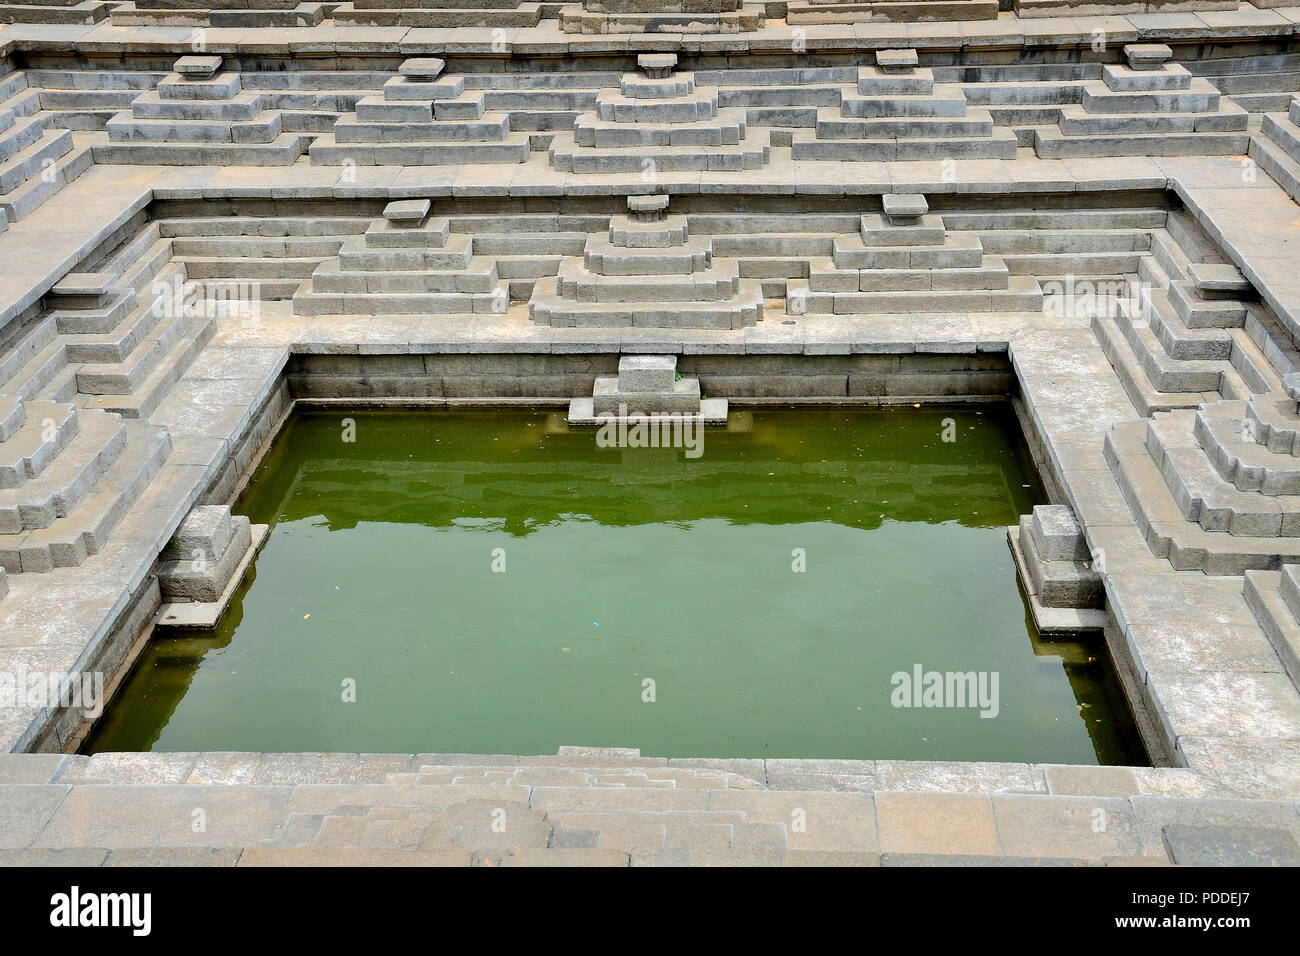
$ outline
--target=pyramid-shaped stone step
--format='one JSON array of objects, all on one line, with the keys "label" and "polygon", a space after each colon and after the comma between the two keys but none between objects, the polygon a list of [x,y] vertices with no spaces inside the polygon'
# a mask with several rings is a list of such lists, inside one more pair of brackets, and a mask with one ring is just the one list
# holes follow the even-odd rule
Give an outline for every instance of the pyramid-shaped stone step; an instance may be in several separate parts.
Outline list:
[{"label": "pyramid-shaped stone step", "polygon": [[[561,265],[556,278],[558,294],[563,297],[588,302],[610,302],[631,303],[648,300],[664,302],[713,302],[731,299],[738,294],[740,281],[739,266],[734,259],[721,259],[704,268],[686,273],[667,273],[597,274],[575,259],[567,259]],[[649,256],[636,257],[644,260]]]},{"label": "pyramid-shaped stone step", "polygon": [[[968,112],[968,103],[962,87],[954,84],[927,84],[931,89],[915,92],[897,92],[877,90],[870,93],[862,92],[861,82],[858,93],[844,93],[838,114],[841,119],[938,118],[960,118]],[[818,110],[819,121],[826,114],[826,119],[832,119],[837,115],[835,110]]]},{"label": "pyramid-shaped stone step", "polygon": [[[1234,347],[1234,340],[1227,330],[1219,328],[1189,328],[1170,303],[1166,290],[1154,288],[1143,291],[1145,307],[1143,312],[1150,327],[1166,354],[1175,360],[1230,361]],[[1127,303],[1123,303],[1120,308],[1128,308]]]},{"label": "pyramid-shaped stone step", "polygon": [[[1158,389],[1153,383],[1144,364],[1115,318],[1108,315],[1094,315],[1090,321],[1090,327],[1117,376],[1126,394],[1140,415],[1146,416],[1158,411],[1183,408],[1195,408],[1205,401],[1217,401],[1222,397],[1217,389],[1211,392],[1168,392]],[[1152,348],[1161,349],[1161,345],[1153,337],[1153,341],[1142,343],[1143,355],[1147,363],[1154,363]]]},{"label": "pyramid-shaped stone step", "polygon": [[1196,436],[1196,413],[1189,410],[1157,413],[1148,424],[1147,447],[1186,520],[1196,522],[1206,531],[1245,537],[1300,536],[1300,497],[1263,494],[1241,490],[1225,480],[1212,463]]},{"label": "pyramid-shaped stone step", "polygon": [[[1196,414],[1194,433],[1219,475],[1240,490],[1274,496],[1300,496],[1300,458],[1288,452],[1275,452],[1259,442],[1253,418],[1247,414],[1247,402],[1229,402],[1202,408]],[[1293,424],[1300,425],[1300,418],[1292,412]]]},{"label": "pyramid-shaped stone step", "polygon": [[[1169,559],[1175,570],[1200,570],[1210,574],[1240,574],[1247,569],[1274,569],[1282,561],[1300,562],[1300,541],[1293,536],[1246,536],[1206,530],[1188,518],[1147,446],[1148,422],[1138,421],[1114,426],[1106,435],[1104,453],[1141,534],[1155,556]],[[1190,411],[1185,413],[1184,425],[1190,422]]]},{"label": "pyramid-shaped stone step", "polygon": [[942,242],[911,245],[878,245],[873,237],[873,245],[866,245],[861,234],[837,236],[834,240],[832,258],[837,268],[866,270],[881,269],[945,269],[978,268],[983,264],[984,252],[980,239],[974,234],[951,233]]},{"label": "pyramid-shaped stone step", "polygon": [[744,110],[726,109],[707,119],[664,121],[652,120],[634,124],[591,119],[580,115],[575,122],[573,135],[576,146],[597,149],[632,148],[655,146],[704,147],[738,146],[746,137],[748,128]]},{"label": "pyramid-shaped stone step", "polygon": [[1212,392],[1222,390],[1224,366],[1220,362],[1196,359],[1179,359],[1170,354],[1156,335],[1138,303],[1121,299],[1113,320],[1125,338],[1153,387],[1162,392]]},{"label": "pyramid-shaped stone step", "polygon": [[1010,283],[1010,273],[1000,257],[983,255],[977,267],[966,266],[933,270],[907,268],[887,269],[838,269],[832,259],[814,258],[808,260],[808,290],[813,293],[874,292],[902,291],[918,292],[925,291],[1006,290]]},{"label": "pyramid-shaped stone step", "polygon": [[210,319],[202,313],[206,307],[184,308],[184,302],[173,308],[168,303],[159,308],[150,303],[144,311],[156,313],[157,323],[122,360],[87,362],[77,370],[78,391],[87,395],[124,395],[135,391],[156,368],[161,359],[177,344],[196,335],[200,326]]},{"label": "pyramid-shaped stone step", "polygon": [[1245,418],[1250,424],[1246,427],[1253,440],[1271,452],[1278,455],[1300,456],[1300,423],[1297,419],[1296,404],[1295,400],[1274,394],[1252,396],[1246,405]]},{"label": "pyramid-shaped stone step", "polygon": [[689,237],[674,245],[640,247],[619,244],[605,236],[596,235],[589,239],[583,252],[583,266],[593,274],[613,276],[684,275],[708,270],[712,264],[712,241],[706,238]]},{"label": "pyramid-shaped stone step", "polygon": [[[159,471],[171,450],[171,441],[166,429],[140,422],[119,423],[125,438],[117,454],[90,491],[71,509],[46,527],[10,537],[0,534],[0,562],[10,573],[50,571],[57,567],[75,567],[83,563],[88,556],[103,551],[113,531]],[[94,410],[80,412],[83,432],[93,426],[87,419],[98,415]],[[98,412],[116,421],[117,417]],[[72,454],[71,444],[64,454]]]},{"label": "pyramid-shaped stone step", "polygon": [[577,173],[639,172],[651,167],[663,171],[739,171],[762,168],[767,162],[770,146],[770,134],[746,128],[738,143],[714,146],[704,145],[671,145],[640,148],[611,146],[606,148],[586,147],[576,142],[573,133],[556,133],[547,151],[551,165],[559,171]]},{"label": "pyramid-shaped stone step", "polygon": [[59,518],[68,515],[88,493],[121,452],[127,436],[120,417],[106,413],[83,412],[79,415],[77,426],[52,460],[46,463],[39,474],[0,490],[0,535],[16,535],[26,530],[46,528]]},{"label": "pyramid-shaped stone step", "polygon": [[485,113],[481,119],[418,122],[407,120],[398,120],[386,122],[363,121],[357,117],[343,116],[333,126],[334,142],[339,146],[351,144],[424,143],[434,144],[449,143],[505,143],[511,131],[509,113]]},{"label": "pyramid-shaped stone step", "polygon": [[311,275],[312,291],[317,293],[367,294],[463,293],[493,293],[500,284],[496,261],[488,257],[471,257],[463,270],[454,271],[346,270],[337,262],[322,262]]},{"label": "pyramid-shaped stone step", "polygon": [[24,403],[11,396],[0,396],[0,473],[0,489],[18,488],[41,475],[78,432],[78,422],[75,407],[69,404],[34,401]]},{"label": "pyramid-shaped stone step", "polygon": [[165,352],[160,355],[151,350],[152,366],[134,388],[126,392],[103,394],[79,394],[75,400],[84,407],[99,408],[117,413],[127,419],[141,419],[150,417],[217,332],[216,316],[201,312],[187,319],[186,330],[171,341]]},{"label": "pyramid-shaped stone step", "polygon": [[736,329],[755,324],[762,319],[764,299],[761,286],[757,281],[740,280],[735,299],[718,302],[643,302],[635,303],[577,302],[558,295],[556,279],[544,276],[536,281],[529,303],[530,318],[538,324],[559,327],[619,327]]},{"label": "pyramid-shaped stone step", "polygon": [[1066,136],[1125,136],[1161,133],[1243,133],[1247,130],[1249,114],[1237,104],[1224,100],[1211,110],[1198,112],[1106,113],[1089,112],[1086,107],[1069,105],[1060,108],[1059,131]]}]

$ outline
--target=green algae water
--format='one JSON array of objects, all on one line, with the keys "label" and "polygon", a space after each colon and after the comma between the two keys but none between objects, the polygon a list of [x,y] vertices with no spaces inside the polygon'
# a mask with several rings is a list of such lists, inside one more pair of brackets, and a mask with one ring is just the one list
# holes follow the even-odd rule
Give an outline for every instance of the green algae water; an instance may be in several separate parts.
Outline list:
[{"label": "green algae water", "polygon": [[[1039,641],[1018,584],[1004,529],[1043,500],[1008,406],[734,410],[728,429],[707,429],[699,458],[680,448],[599,447],[595,429],[568,429],[561,414],[542,410],[299,412],[281,433],[234,510],[273,529],[214,635],[153,640],[87,746],[87,750],[554,753],[560,745],[637,747],[651,755],[1147,763],[1128,709],[1101,644]],[[973,699],[926,698],[907,682],[929,672],[975,674]]]}]

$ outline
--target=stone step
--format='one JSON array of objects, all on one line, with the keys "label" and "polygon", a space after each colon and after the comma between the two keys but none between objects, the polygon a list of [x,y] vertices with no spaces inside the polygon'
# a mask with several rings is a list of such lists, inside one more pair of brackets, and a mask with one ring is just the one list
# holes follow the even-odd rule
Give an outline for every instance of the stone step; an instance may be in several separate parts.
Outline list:
[{"label": "stone step", "polygon": [[1070,608],[1075,609],[1100,608],[1104,605],[1105,595],[1100,575],[1078,561],[1066,559],[1046,559],[1040,554],[1037,543],[1031,532],[1031,516],[1022,516],[1019,525],[1018,545],[1024,558],[1023,567],[1029,571],[1032,593],[1043,606],[1054,609]]},{"label": "stone step", "polygon": [[1129,304],[1121,302],[1121,306],[1113,320],[1125,338],[1150,383],[1157,391],[1169,393],[1206,392],[1222,391],[1222,365],[1218,362],[1194,360],[1176,360],[1168,354],[1148,324],[1139,317],[1131,316]]},{"label": "stone step", "polygon": [[[0,181],[4,186],[0,192],[8,192],[40,170],[42,158],[56,158],[71,150],[72,136],[68,131],[50,131],[48,117],[39,115],[18,119],[0,140],[0,173],[4,178]],[[62,148],[56,151],[52,144]]]},{"label": "stone step", "polygon": [[340,165],[350,162],[360,165],[441,165],[518,164],[526,161],[530,151],[530,138],[528,134],[511,132],[500,142],[364,143],[335,143],[334,133],[325,133],[315,138],[309,151],[313,164]]},{"label": "stone step", "polygon": [[995,127],[990,136],[925,139],[870,140],[819,140],[814,130],[795,129],[792,134],[792,155],[795,160],[868,161],[971,159],[1015,159],[1018,143],[1016,133],[1010,129]]},{"label": "stone step", "polygon": [[1081,104],[1086,112],[1094,114],[1163,114],[1179,112],[1206,113],[1217,111],[1221,93],[1207,80],[1198,77],[1192,78],[1186,89],[1117,91],[1110,88],[1102,81],[1086,81],[1083,85]]},{"label": "stone step", "polygon": [[70,513],[85,498],[123,449],[126,437],[123,424],[117,416],[104,413],[85,412],[78,415],[78,426],[58,455],[43,469],[41,474],[13,487],[0,489],[0,535],[17,535],[23,531],[45,528]]},{"label": "stone step", "polygon": [[575,258],[562,261],[556,280],[558,293],[561,297],[586,302],[610,303],[661,302],[718,302],[734,298],[739,292],[740,276],[737,261],[726,259],[714,260],[705,268],[686,275],[676,274],[600,274],[589,270]]},{"label": "stone step", "polygon": [[59,331],[66,334],[93,334],[114,332],[137,306],[137,297],[135,291],[129,288],[114,291],[107,305],[98,308],[82,309],[60,308],[51,309],[47,316],[55,321]]},{"label": "stone step", "polygon": [[401,121],[379,122],[364,122],[352,116],[343,116],[333,126],[334,143],[339,147],[356,144],[429,143],[499,144],[506,141],[511,130],[507,113],[487,114],[478,121],[460,120],[420,122]]},{"label": "stone step", "polygon": [[337,261],[325,261],[311,273],[313,291],[320,293],[340,293],[346,295],[357,293],[405,294],[422,293],[492,293],[500,283],[495,259],[477,256],[470,259],[464,271],[450,272],[399,271],[344,271]]},{"label": "stone step", "polygon": [[80,395],[77,400],[82,407],[100,408],[120,414],[124,419],[148,419],[164,400],[171,389],[193,363],[218,330],[215,318],[201,315],[192,318],[189,327],[149,369],[140,383],[130,392],[107,395]]},{"label": "stone step", "polygon": [[862,91],[858,93],[845,92],[841,100],[838,111],[830,109],[818,109],[819,122],[822,118],[859,119],[935,118],[939,117],[960,118],[968,114],[968,105],[965,94],[959,85],[935,85],[931,92],[912,94],[895,94],[883,91],[873,94]]},{"label": "stone step", "polygon": [[1248,123],[1248,111],[1229,101],[1222,101],[1216,110],[1209,112],[1114,114],[1090,112],[1082,106],[1063,106],[1060,110],[1059,128],[1064,136],[1102,136],[1158,133],[1233,132],[1246,132]]},{"label": "stone step", "polygon": [[918,139],[946,137],[963,138],[992,137],[994,129],[992,118],[986,110],[972,109],[959,116],[896,116],[867,119],[848,118],[828,109],[821,109],[818,114],[815,130],[818,139]]},{"label": "stone step", "polygon": [[1092,317],[1090,326],[1127,396],[1139,414],[1145,417],[1156,411],[1197,407],[1204,401],[1218,400],[1220,396],[1217,391],[1208,395],[1201,393],[1173,393],[1161,391],[1154,386],[1134,350],[1114,319],[1104,315]]},{"label": "stone step", "polygon": [[1245,153],[1250,139],[1248,133],[1137,133],[1115,134],[1100,139],[1088,136],[1070,137],[1057,127],[1047,127],[1034,130],[1034,149],[1041,159],[1055,159],[1090,157],[1217,155],[1236,155]]},{"label": "stone step", "polygon": [[1241,302],[1230,299],[1202,299],[1192,280],[1176,280],[1171,282],[1167,292],[1169,303],[1188,328],[1195,329],[1240,327],[1244,325],[1246,310]]},{"label": "stone step", "polygon": [[209,24],[215,28],[262,28],[267,29],[317,26],[324,21],[329,4],[314,2],[304,2],[289,10],[265,10],[261,9],[233,10],[212,9],[209,14]]},{"label": "stone step", "polygon": [[711,120],[725,122],[729,117],[733,124],[744,122],[743,110],[730,110],[727,118],[720,114],[717,91],[713,89],[701,89],[663,98],[650,99],[602,89],[597,95],[594,116],[583,115],[580,120],[610,124],[663,124],[670,125],[705,122]]},{"label": "stone step", "polygon": [[292,297],[294,313],[300,315],[400,315],[425,313],[436,314],[504,314],[509,303],[509,291],[500,284],[489,293],[340,293],[316,290],[313,279],[305,283]]},{"label": "stone step", "polygon": [[[1036,229],[1012,230],[973,229],[980,239],[986,253],[999,255],[1024,254],[1076,255],[1083,253],[1144,252],[1151,250],[1151,231],[1143,229],[1092,229],[1070,230],[1066,222],[1050,231]],[[954,229],[967,227],[949,223],[954,217],[944,216],[944,222]],[[1092,270],[1076,270],[1081,274],[1092,274]]]},{"label": "stone step", "polygon": [[[108,363],[123,362],[158,325],[161,319],[161,311],[154,308],[153,300],[146,300],[143,306],[135,304],[122,321],[105,332],[70,332],[64,327],[69,324],[54,315],[64,336],[67,359],[73,363]],[[135,294],[131,294],[118,297],[119,302],[135,302]]]},{"label": "stone step", "polygon": [[211,319],[203,315],[186,315],[186,309],[179,307],[165,309],[148,335],[122,361],[81,364],[76,373],[77,388],[80,393],[93,396],[128,395],[137,391],[148,377],[159,368],[159,364],[175,345],[196,335]]},{"label": "stone step", "polygon": [[375,248],[369,245],[364,237],[349,237],[342,242],[338,254],[339,269],[346,272],[363,271],[381,271],[463,270],[468,268],[473,255],[473,240],[469,235],[457,233],[448,236],[443,246],[430,248]]},{"label": "stone step", "polygon": [[244,259],[269,258],[325,258],[337,255],[344,236],[265,236],[257,235],[203,236],[180,236],[172,239],[172,254],[178,258]]},{"label": "stone step", "polygon": [[1253,396],[1246,405],[1245,416],[1248,421],[1255,441],[1272,453],[1283,456],[1300,456],[1300,421],[1297,421],[1296,403],[1290,398],[1275,394]]},{"label": "stone step", "polygon": [[[1258,443],[1246,413],[1246,403],[1223,403],[1230,408],[1203,408],[1196,413],[1194,434],[1221,478],[1243,491],[1272,495],[1300,496],[1300,459],[1290,453],[1277,453]],[[1300,418],[1293,416],[1293,421],[1300,425]]]},{"label": "stone step", "polygon": [[724,110],[716,118],[694,121],[682,121],[670,123],[656,121],[633,125],[610,122],[579,116],[573,127],[574,142],[579,148],[606,149],[658,147],[680,147],[687,148],[737,146],[746,138],[747,125],[743,110]]},{"label": "stone step", "polygon": [[1300,604],[1300,583],[1297,579],[1296,564],[1285,564],[1280,571],[1247,570],[1244,575],[1243,590],[1245,599],[1283,664],[1294,685],[1300,678],[1300,619],[1297,614],[1297,608]]},{"label": "stone step", "polygon": [[[265,114],[261,95],[244,91],[227,100],[212,101],[163,99],[155,90],[138,93],[130,90],[127,94],[133,97],[126,105],[130,111],[119,114],[140,121],[160,120],[222,122],[251,121]],[[184,135],[172,136],[144,136],[138,137],[153,140],[191,139]],[[116,139],[128,139],[137,137],[112,136]]]},{"label": "stone step", "polygon": [[832,257],[836,267],[843,270],[851,269],[868,270],[886,269],[941,270],[946,269],[979,268],[983,263],[984,251],[979,237],[972,234],[950,233],[941,245],[897,246],[866,246],[860,235],[843,235],[834,237]]},{"label": "stone step", "polygon": [[57,4],[7,4],[0,8],[0,23],[29,24],[58,24],[81,25],[98,23],[110,15],[113,4],[99,0],[82,0],[72,5]]},{"label": "stone step", "polygon": [[408,8],[386,9],[357,7],[355,0],[346,0],[333,8],[331,18],[336,24],[345,25],[351,24],[386,27],[425,27],[446,29],[469,28],[475,27],[512,30],[537,27],[541,21],[540,4],[523,4],[512,10],[490,9]]},{"label": "stone step", "polygon": [[134,140],[129,142],[111,141],[92,143],[94,162],[109,164],[134,164],[180,166],[280,166],[293,164],[306,150],[308,138],[292,132],[282,132],[266,143],[206,142],[151,142]]},{"label": "stone step", "polygon": [[1250,136],[1249,155],[1293,200],[1300,201],[1300,160],[1286,153],[1284,149],[1266,136]]},{"label": "stone step", "polygon": [[190,256],[184,258],[187,275],[191,280],[225,279],[252,281],[283,279],[303,279],[311,276],[316,268],[329,254],[307,257],[291,256],[239,257],[208,257]]},{"label": "stone step", "polygon": [[1158,69],[1136,70],[1126,64],[1103,64],[1102,69],[1102,79],[1108,89],[1117,92],[1187,90],[1191,88],[1192,76],[1185,66],[1175,63],[1166,63]]},{"label": "stone step", "polygon": [[1276,144],[1293,160],[1300,162],[1300,124],[1294,116],[1296,108],[1293,102],[1290,115],[1284,116],[1272,113],[1265,114],[1262,120],[1261,132]]},{"label": "stone step", "polygon": [[572,133],[557,133],[552,140],[548,151],[551,164],[558,171],[583,174],[587,173],[644,172],[648,167],[663,171],[740,171],[760,168],[766,164],[769,151],[768,134],[749,129],[739,144],[718,147],[660,146],[645,151],[622,148],[596,149],[577,145]]},{"label": "stone step", "polygon": [[1139,421],[1115,425],[1105,438],[1104,453],[1141,533],[1155,557],[1168,558],[1175,570],[1199,570],[1209,574],[1241,574],[1247,569],[1276,569],[1281,561],[1300,561],[1300,541],[1292,537],[1247,537],[1205,531],[1197,523],[1188,521],[1146,446],[1147,422]]},{"label": "stone step", "polygon": [[689,237],[679,245],[658,247],[650,246],[639,247],[613,244],[609,236],[591,235],[583,251],[583,265],[591,273],[610,276],[686,275],[703,271],[709,268],[712,260],[712,242],[709,238]]},{"label": "stone step", "polygon": [[1039,283],[1032,276],[1015,276],[1010,278],[1005,289],[986,290],[850,292],[808,295],[807,312],[819,314],[899,314],[923,312],[953,313],[970,312],[1036,312],[1042,309],[1043,298]]},{"label": "stone step", "polygon": [[1198,442],[1194,429],[1196,413],[1188,410],[1159,413],[1148,423],[1146,444],[1149,452],[1186,520],[1197,522],[1205,531],[1222,532],[1241,537],[1295,536],[1300,533],[1300,514],[1286,515],[1286,508],[1295,510],[1300,501],[1242,491],[1224,480]]},{"label": "stone step", "polygon": [[[262,145],[273,143],[283,132],[281,115],[278,111],[262,110],[249,120],[230,120],[214,117],[187,119],[142,119],[132,114],[120,114],[109,121],[106,127],[110,140],[116,143],[143,143],[154,144],[179,143],[246,144]],[[192,101],[183,101],[190,105],[198,106]]]},{"label": "stone step", "polygon": [[122,425],[126,438],[119,454],[94,488],[74,509],[45,528],[28,532],[13,546],[0,537],[0,561],[12,574],[15,569],[10,566],[15,550],[24,573],[51,571],[57,567],[75,567],[84,562],[88,556],[102,551],[114,530],[161,468],[171,450],[171,441],[166,429],[142,422],[127,422]]},{"label": "stone step", "polygon": [[24,417],[23,425],[7,435],[0,445],[0,488],[17,488],[41,475],[78,432],[78,421],[75,408],[69,404],[36,401],[20,403],[10,399],[19,415]]},{"label": "stone step", "polygon": [[594,303],[574,302],[557,295],[555,278],[538,278],[529,302],[529,315],[536,324],[558,327],[596,327],[619,328],[637,327],[662,328],[736,329],[756,324],[763,316],[763,294],[759,283],[751,280],[741,280],[736,298],[729,302],[692,302]]},{"label": "stone step", "polygon": [[[1156,289],[1151,292],[1144,318],[1167,355],[1176,360],[1215,361],[1231,361],[1235,341],[1227,330],[1215,328],[1191,329],[1179,318],[1170,305],[1165,291]],[[1121,303],[1121,308],[1128,308],[1127,303]],[[1142,316],[1133,320],[1142,322]]]},{"label": "stone step", "polygon": [[34,175],[8,193],[0,195],[0,210],[4,211],[10,221],[15,221],[26,217],[42,203],[89,169],[94,162],[89,148],[74,148],[55,159],[48,167],[43,162],[40,174]]},{"label": "stone step", "polygon": [[830,258],[813,258],[808,261],[808,290],[813,293],[916,291],[1007,290],[1010,282],[1010,273],[1001,258],[994,256],[984,256],[979,267],[934,270],[906,268],[900,269],[840,270]]}]

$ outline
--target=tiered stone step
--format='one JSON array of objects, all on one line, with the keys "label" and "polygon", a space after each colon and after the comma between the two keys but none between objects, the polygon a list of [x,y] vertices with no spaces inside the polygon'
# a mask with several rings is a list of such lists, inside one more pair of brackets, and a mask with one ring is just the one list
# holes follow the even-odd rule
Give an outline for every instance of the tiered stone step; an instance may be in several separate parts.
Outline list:
[{"label": "tiered stone step", "polygon": [[736,261],[713,256],[711,239],[689,237],[686,217],[666,215],[668,196],[634,196],[627,199],[631,216],[613,216],[607,236],[594,235],[588,239],[582,259],[567,258],[560,263],[559,276],[538,278],[529,301],[529,314],[537,324],[568,327],[641,327],[739,329],[762,319],[763,295],[759,282],[740,278]]},{"label": "tiered stone step", "polygon": [[595,110],[577,116],[572,135],[556,134],[548,152],[554,168],[574,173],[644,171],[649,168],[667,171],[703,169],[732,171],[759,168],[767,161],[766,136],[749,130],[744,108],[720,108],[717,88],[696,86],[694,74],[673,72],[677,60],[675,54],[644,54],[637,58],[642,72],[620,76],[619,91],[601,90],[596,96]]},{"label": "tiered stone step", "polygon": [[6,3],[0,7],[0,23],[47,24],[95,24],[108,17],[114,4],[100,0],[71,0],[71,2],[19,3]]},{"label": "tiered stone step", "polygon": [[428,215],[432,204],[427,199],[389,203],[383,219],[371,225],[363,235],[344,240],[336,258],[323,261],[293,299],[294,313],[304,315],[331,314],[504,313],[509,303],[509,290],[499,279],[494,259],[474,255],[474,238],[460,233],[451,233],[447,218]]},{"label": "tiered stone step", "polygon": [[221,56],[187,56],[175,61],[175,72],[161,80],[156,91],[143,92],[132,101],[131,109],[114,116],[106,125],[109,142],[93,146],[97,162],[184,165],[247,165],[266,166],[291,164],[304,152],[306,138],[284,130],[279,111],[264,108],[260,95],[242,92],[240,74],[221,70]]},{"label": "tiered stone step", "polygon": [[592,397],[576,397],[570,403],[567,421],[570,426],[599,425],[609,423],[628,423],[640,418],[651,423],[660,422],[670,425],[726,425],[728,404],[725,399],[703,399],[698,378],[678,375],[676,355],[624,355],[619,358],[618,376],[596,376]]},{"label": "tiered stone step", "polygon": [[247,516],[232,515],[228,506],[200,505],[191,510],[160,555],[156,571],[163,601],[157,619],[159,626],[184,630],[208,630],[215,627],[270,529],[265,525],[251,525]]},{"label": "tiered stone step", "polygon": [[1267,113],[1262,117],[1261,136],[1251,138],[1250,154],[1271,177],[1295,199],[1300,199],[1300,98],[1293,97],[1285,113]]},{"label": "tiered stone step", "polygon": [[103,548],[112,531],[161,466],[171,449],[167,430],[138,422],[123,422],[118,415],[94,409],[78,409],[68,404],[21,400],[11,395],[0,397],[0,565],[10,574],[50,571],[56,567],[76,567]]},{"label": "tiered stone step", "polygon": [[765,8],[760,4],[747,5],[741,0],[582,0],[581,7],[577,3],[563,6],[558,10],[559,26],[565,33],[599,34],[670,33],[737,33],[761,30],[765,22]]},{"label": "tiered stone step", "polygon": [[936,84],[931,68],[919,67],[915,49],[877,51],[876,65],[860,68],[856,94],[845,93],[838,107],[818,108],[815,129],[794,129],[791,142],[793,159],[870,161],[874,160],[1015,159],[1017,142],[1014,130],[996,126],[987,110],[969,108],[962,88],[955,84]]},{"label": "tiered stone step", "polygon": [[1244,577],[1244,595],[1257,620],[1277,652],[1293,683],[1300,687],[1300,645],[1300,564],[1283,564],[1280,571],[1246,570]]},{"label": "tiered stone step", "polygon": [[1102,79],[1085,81],[1081,105],[1061,107],[1059,125],[1035,130],[1035,150],[1042,159],[1087,156],[1171,155],[1215,155],[1244,153],[1248,145],[1247,111],[1222,97],[1216,87],[1204,78],[1194,77],[1181,65],[1166,62],[1173,52],[1164,44],[1132,44],[1125,48],[1126,64],[1105,64]]},{"label": "tiered stone step", "polygon": [[508,113],[486,110],[483,92],[466,91],[464,77],[443,77],[444,61],[436,58],[417,58],[404,61],[398,73],[384,84],[382,96],[366,96],[357,101],[355,115],[339,118],[330,133],[319,136],[309,148],[313,163],[337,166],[348,161],[360,165],[433,165],[525,162],[530,149],[529,134],[512,132]]},{"label": "tiered stone step", "polygon": [[998,0],[792,0],[787,6],[786,22],[791,25],[834,23],[962,21],[997,19],[999,8]]},{"label": "tiered stone step", "polygon": [[858,235],[836,236],[830,259],[810,259],[806,285],[791,282],[786,311],[796,314],[944,312],[1039,311],[1044,300],[1038,281],[1031,276],[1011,276],[1000,257],[985,254],[980,238],[970,233],[949,233],[941,217],[930,214],[923,195],[884,194],[884,215],[861,216]]},{"label": "tiered stone step", "polygon": [[[202,289],[191,288],[180,266],[169,265],[169,241],[159,239],[156,225],[125,241],[97,274],[69,274],[54,288],[49,299],[50,308],[0,362],[0,389],[28,400],[42,399],[115,412],[126,418],[148,417],[216,331],[215,320]],[[187,295],[194,299],[186,309]]]},{"label": "tiered stone step", "polygon": [[529,28],[538,26],[544,14],[554,16],[548,6],[555,7],[559,5],[515,0],[353,0],[332,6],[331,18],[337,24],[356,24],[360,25],[451,28],[474,27],[501,29]]},{"label": "tiered stone step", "polygon": [[[1182,252],[1164,237],[1138,270],[1146,284],[1138,289],[1138,295],[1118,300],[1115,309],[1093,313],[1091,327],[1134,405],[1144,416],[1158,410],[1194,407],[1217,398],[1244,399],[1254,392],[1279,387],[1267,356],[1244,328],[1251,313],[1240,299],[1253,293],[1236,268],[1221,264],[1186,262]],[[1165,268],[1186,272],[1189,278],[1171,278]]]},{"label": "tiered stone step", "polygon": [[1066,505],[1035,506],[1031,515],[1022,516],[1018,526],[1008,528],[1008,539],[1022,584],[1028,597],[1035,625],[1041,635],[1055,635],[1103,630],[1108,619],[1104,608],[1105,594],[1100,576],[1092,567],[1092,556],[1073,511]]},{"label": "tiered stone step", "polygon": [[[1157,413],[1151,420],[1117,425],[1106,436],[1105,453],[1142,534],[1155,555],[1168,558],[1178,570],[1200,570],[1214,574],[1239,574],[1248,569],[1277,569],[1282,561],[1300,561],[1300,497],[1241,490],[1221,475],[1197,434],[1198,412],[1192,409]],[[1219,403],[1203,407],[1199,412],[1224,419],[1243,414],[1245,403]],[[1239,416],[1230,427],[1246,429]]]},{"label": "tiered stone step", "polygon": [[187,276],[202,281],[257,282],[261,301],[289,300],[324,262],[337,256],[348,237],[361,237],[374,220],[363,217],[230,217],[225,219],[185,218],[159,221],[161,236],[172,237],[171,250],[175,261],[184,265]]},{"label": "tiered stone step", "polygon": [[167,74],[126,70],[97,70],[93,71],[38,69],[26,71],[28,84],[39,91],[41,108],[49,113],[56,128],[72,130],[105,130],[109,120],[130,107],[135,98],[145,91],[152,91]]},{"label": "tiered stone step", "polygon": [[83,173],[93,161],[87,148],[74,148],[72,133],[65,129],[55,129],[50,115],[42,112],[39,92],[29,87],[27,76],[19,71],[0,78],[0,209],[9,221],[21,220],[40,204]]}]

